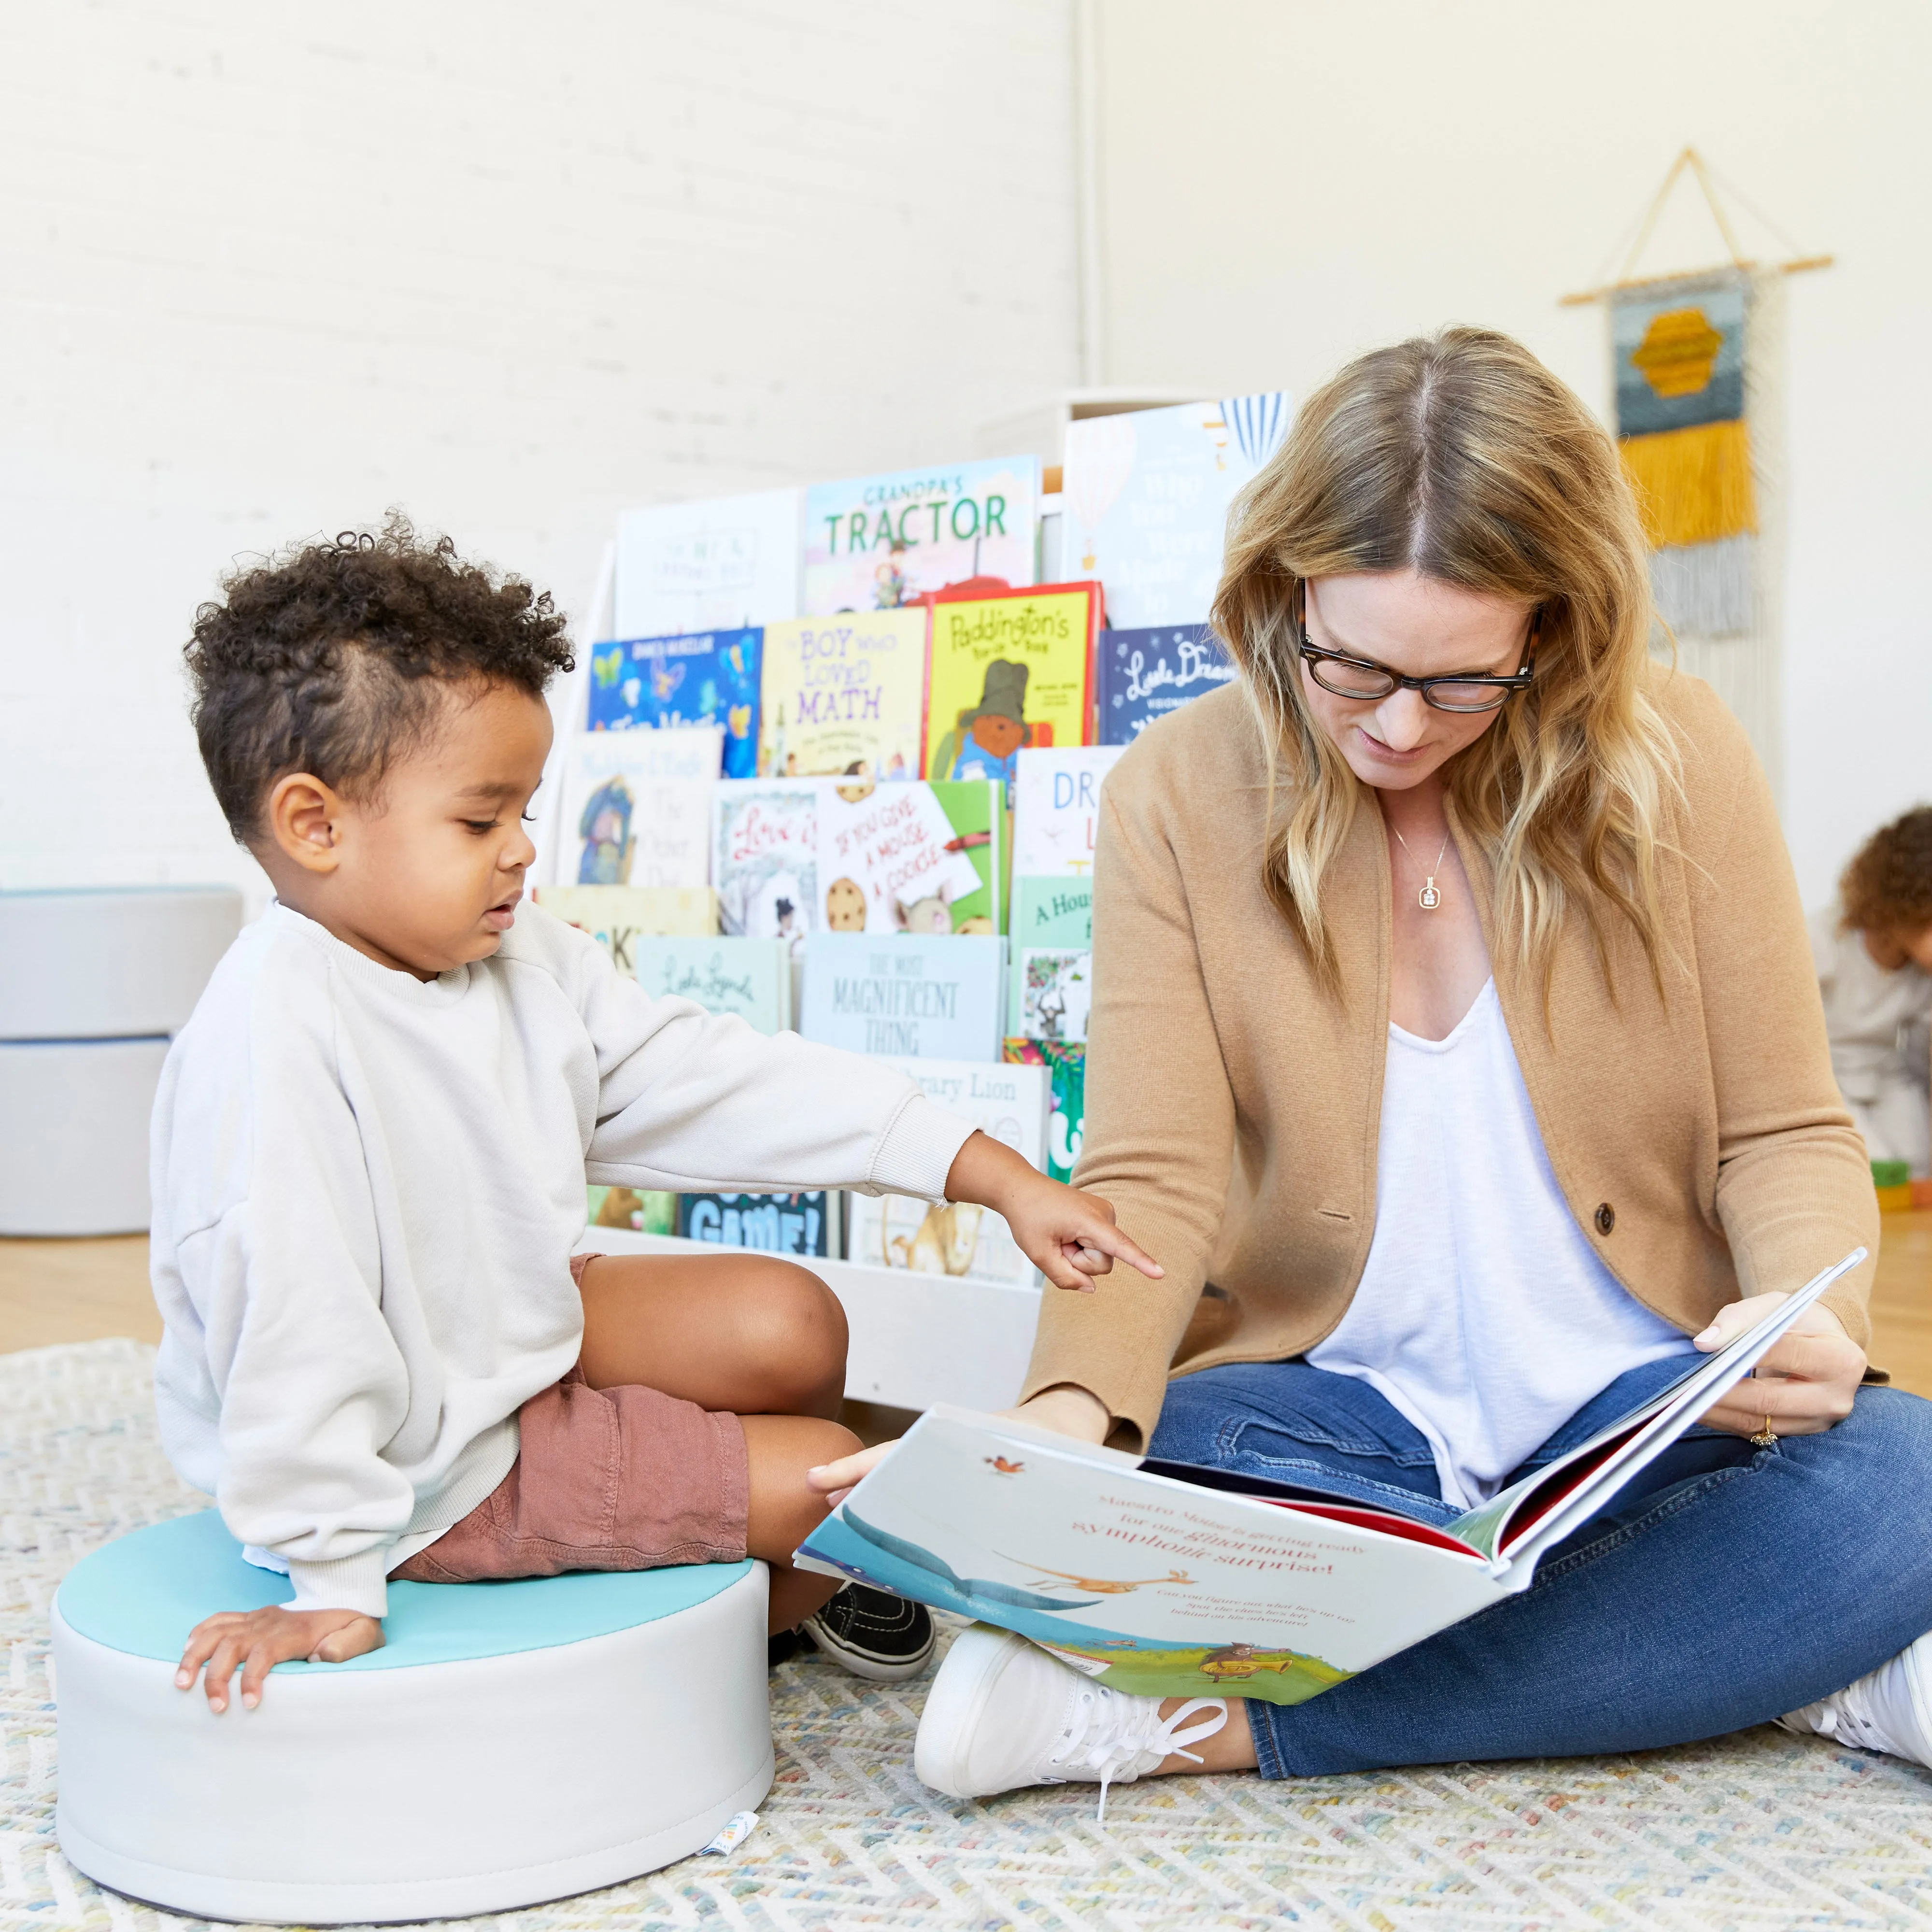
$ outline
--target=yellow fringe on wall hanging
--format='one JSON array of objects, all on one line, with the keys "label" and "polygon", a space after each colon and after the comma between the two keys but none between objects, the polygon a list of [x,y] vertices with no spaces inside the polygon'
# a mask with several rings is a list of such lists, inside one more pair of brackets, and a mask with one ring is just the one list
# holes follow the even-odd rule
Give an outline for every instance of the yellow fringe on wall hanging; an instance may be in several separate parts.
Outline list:
[{"label": "yellow fringe on wall hanging", "polygon": [[1749,436],[1744,421],[1732,419],[1628,438],[1619,445],[1623,464],[1635,490],[1647,536],[1653,549],[1695,545],[1756,531],[1757,524]]},{"label": "yellow fringe on wall hanging", "polygon": [[1673,630],[1706,637],[1744,634],[1753,622],[1756,515],[1744,368],[1749,292],[1744,274],[1736,270],[1676,278],[1618,290],[1612,296],[1611,324],[1619,449],[1652,547],[1652,589],[1657,612]]}]

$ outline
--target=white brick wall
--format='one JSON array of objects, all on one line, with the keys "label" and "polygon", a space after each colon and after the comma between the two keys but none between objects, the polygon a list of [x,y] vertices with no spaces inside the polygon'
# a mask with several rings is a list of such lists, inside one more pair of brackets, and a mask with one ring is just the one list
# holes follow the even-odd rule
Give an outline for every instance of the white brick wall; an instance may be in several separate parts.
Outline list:
[{"label": "white brick wall", "polygon": [[178,652],[194,606],[234,556],[377,516],[392,502],[580,608],[618,507],[970,453],[981,420],[1072,382],[1076,360],[1075,196],[1069,0],[656,0],[557,4],[130,0],[0,11],[0,884],[260,878],[226,839],[186,729]]}]

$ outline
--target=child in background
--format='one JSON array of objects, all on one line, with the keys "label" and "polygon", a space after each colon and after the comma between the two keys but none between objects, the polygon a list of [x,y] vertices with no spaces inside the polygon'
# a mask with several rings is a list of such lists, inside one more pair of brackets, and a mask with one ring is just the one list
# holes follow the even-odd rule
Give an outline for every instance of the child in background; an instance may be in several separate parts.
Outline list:
[{"label": "child in background", "polygon": [[992,1207],[1052,1281],[1077,1288],[1119,1256],[1157,1274],[1100,1201],[1052,1182],[882,1064],[645,993],[587,936],[522,900],[533,848],[521,822],[550,746],[546,683],[571,663],[561,616],[522,582],[499,580],[392,518],[380,538],[350,535],[236,574],[198,614],[188,655],[201,754],[230,826],[268,872],[277,900],[226,955],[166,1060],[154,1114],[152,1270],[166,1328],[156,1372],[162,1440],[181,1474],[212,1495],[250,1560],[291,1576],[291,1603],[208,1618],[188,1638],[176,1681],[225,1710],[235,1670],[250,1708],[279,1660],[340,1661],[380,1646],[390,1576],[434,1583],[762,1557],[770,1566],[773,1631],[808,1622],[815,1642],[859,1673],[890,1680],[917,1670],[932,1648],[924,1610],[790,1568],[790,1555],[826,1508],[806,1474],[858,1447],[838,1422],[846,1334],[837,1299],[804,1268],[755,1252],[672,1258],[578,1256],[589,1182],[644,1191],[860,1190]]},{"label": "child in background", "polygon": [[1814,917],[1810,928],[1834,1075],[1874,1162],[1904,1162],[1916,1179],[1932,1173],[1932,807],[1919,807],[1874,833],[1845,869],[1837,906]]}]

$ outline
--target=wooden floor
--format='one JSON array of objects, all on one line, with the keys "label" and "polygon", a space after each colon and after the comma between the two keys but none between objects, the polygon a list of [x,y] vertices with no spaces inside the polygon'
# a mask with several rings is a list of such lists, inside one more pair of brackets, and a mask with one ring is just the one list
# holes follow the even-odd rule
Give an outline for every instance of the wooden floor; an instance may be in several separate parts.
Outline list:
[{"label": "wooden floor", "polygon": [[[136,1236],[104,1240],[0,1240],[0,1352],[115,1336],[158,1342],[161,1326],[148,1287],[146,1238]],[[1874,1330],[1871,1358],[1904,1388],[1932,1397],[1932,1210],[1884,1215],[1880,1259],[1873,1304]],[[870,1405],[867,1414],[850,1418],[862,1435],[872,1437],[897,1424],[900,1412],[869,1414]]]}]

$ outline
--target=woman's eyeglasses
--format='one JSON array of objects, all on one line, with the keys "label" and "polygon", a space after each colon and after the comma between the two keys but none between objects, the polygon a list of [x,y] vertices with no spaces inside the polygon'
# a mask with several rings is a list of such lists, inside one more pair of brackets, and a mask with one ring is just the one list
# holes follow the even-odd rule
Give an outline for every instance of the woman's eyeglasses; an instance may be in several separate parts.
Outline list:
[{"label": "woman's eyeglasses", "polygon": [[1376,662],[1314,646],[1307,632],[1303,604],[1298,593],[1294,609],[1299,654],[1316,682],[1334,694],[1354,700],[1378,700],[1401,688],[1415,689],[1430,706],[1450,712],[1480,712],[1499,708],[1512,694],[1529,688],[1533,677],[1534,646],[1540,628],[1540,614],[1533,617],[1521,667],[1514,674],[1452,674],[1419,679],[1406,676]]}]

